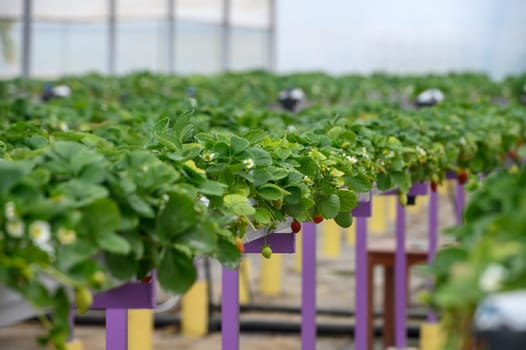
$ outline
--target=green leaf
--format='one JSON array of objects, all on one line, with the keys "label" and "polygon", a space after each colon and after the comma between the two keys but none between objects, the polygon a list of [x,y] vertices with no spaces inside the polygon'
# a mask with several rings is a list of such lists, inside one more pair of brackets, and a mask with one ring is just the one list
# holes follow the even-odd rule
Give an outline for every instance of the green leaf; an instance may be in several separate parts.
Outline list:
[{"label": "green leaf", "polygon": [[272,159],[270,154],[262,148],[254,146],[249,148],[248,151],[252,156],[256,167],[267,166],[271,165],[272,163]]},{"label": "green leaf", "polygon": [[256,186],[260,186],[272,180],[272,176],[267,169],[268,168],[257,168],[255,169],[254,170],[254,185]]},{"label": "green leaf", "polygon": [[278,186],[274,184],[265,184],[257,189],[257,193],[263,198],[267,200],[279,200],[283,199],[284,195],[288,194],[288,192]]},{"label": "green leaf", "polygon": [[250,144],[249,141],[243,138],[234,135],[234,136],[231,137],[231,145],[233,152],[233,154],[238,154],[244,151],[248,148]]},{"label": "green leaf", "polygon": [[228,194],[230,195],[225,195],[224,199],[224,203],[225,207],[229,209],[236,215],[251,215],[255,213],[255,208],[248,203],[248,198],[238,194]]},{"label": "green leaf", "polygon": [[152,218],[156,215],[155,214],[153,210],[149,204],[136,194],[132,194],[126,197],[129,205],[139,214],[144,217],[148,218]]},{"label": "green leaf", "polygon": [[340,212],[334,219],[337,224],[342,227],[346,228],[351,226],[353,222],[353,218],[350,212],[346,211],[344,212]]},{"label": "green leaf", "polygon": [[171,241],[182,233],[194,227],[197,222],[197,217],[194,206],[194,201],[187,195],[180,193],[170,193],[170,198],[163,209],[158,216],[156,228],[160,238],[164,241]]},{"label": "green leaf", "polygon": [[303,193],[302,189],[298,186],[290,186],[285,189],[290,193],[284,197],[284,202],[287,204],[296,204],[300,203],[300,202],[303,197]]},{"label": "green leaf", "polygon": [[5,192],[7,191],[22,178],[24,174],[21,168],[17,166],[14,162],[4,161],[6,160],[0,160],[0,192]]},{"label": "green leaf", "polygon": [[323,217],[328,219],[336,217],[340,211],[340,200],[338,196],[334,194],[331,194],[327,199],[321,200],[318,204],[318,208],[320,213]]},{"label": "green leaf", "polygon": [[131,247],[128,241],[122,237],[114,233],[107,233],[105,234],[98,235],[97,242],[102,249],[112,253],[117,254],[125,255],[129,253],[131,249]]},{"label": "green leaf", "polygon": [[108,199],[104,198],[96,201],[84,208],[82,215],[82,227],[88,232],[96,236],[115,232],[118,228],[120,224],[120,213],[116,204]]},{"label": "green leaf", "polygon": [[227,269],[234,269],[238,267],[240,261],[241,255],[239,251],[235,245],[230,241],[221,237],[218,242],[217,257],[218,261]]},{"label": "green leaf", "polygon": [[264,208],[258,207],[253,215],[253,220],[261,224],[267,224],[271,223],[272,219],[271,214],[268,209]]},{"label": "green leaf", "polygon": [[348,179],[349,186],[350,186],[353,191],[358,192],[366,192],[370,191],[371,187],[371,182],[365,175],[359,174]]},{"label": "green leaf", "polygon": [[100,185],[93,184],[75,179],[60,184],[56,189],[68,199],[72,201],[75,207],[81,207],[93,202],[99,200],[103,199],[108,196],[108,192],[107,188]]},{"label": "green leaf", "polygon": [[202,194],[206,195],[217,196],[222,196],[227,186],[219,182],[208,180],[205,181],[199,185],[199,190]]},{"label": "green leaf", "polygon": [[216,248],[217,243],[217,239],[215,230],[214,225],[210,222],[201,225],[192,230],[188,230],[181,234],[177,239],[176,244],[183,244],[197,251],[209,254]]},{"label": "green leaf", "polygon": [[161,259],[158,270],[158,276],[160,284],[162,288],[173,293],[181,294],[187,291],[193,284],[197,278],[196,270],[192,260],[189,256],[176,249],[166,249]]},{"label": "green leaf", "polygon": [[394,172],[396,173],[392,173],[392,178],[395,185],[397,185],[402,192],[407,193],[409,190],[411,186],[411,177],[409,173],[403,172]]},{"label": "green leaf", "polygon": [[435,261],[431,268],[436,274],[447,275],[450,270],[452,265],[457,262],[465,260],[467,258],[468,254],[465,248],[459,247],[450,247],[439,250],[436,256]]},{"label": "green leaf", "polygon": [[393,183],[391,175],[386,173],[382,173],[378,174],[376,183],[379,190],[383,191],[387,191],[393,187]]},{"label": "green leaf", "polygon": [[358,203],[356,195],[353,191],[345,190],[337,190],[336,193],[338,196],[340,200],[340,212],[345,212],[350,211],[358,205]]},{"label": "green leaf", "polygon": [[105,264],[110,271],[112,277],[116,278],[122,281],[128,281],[133,278],[138,267],[138,263],[133,254],[123,255],[106,252],[104,256],[105,258]]}]

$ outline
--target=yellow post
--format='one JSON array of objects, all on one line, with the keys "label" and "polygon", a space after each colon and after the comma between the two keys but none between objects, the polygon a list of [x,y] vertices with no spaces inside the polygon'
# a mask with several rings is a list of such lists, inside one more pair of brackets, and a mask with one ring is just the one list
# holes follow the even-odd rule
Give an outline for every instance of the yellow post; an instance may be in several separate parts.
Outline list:
[{"label": "yellow post", "polygon": [[396,201],[398,201],[398,197],[393,195],[386,195],[388,196],[384,196],[387,208],[388,218],[388,222],[393,223],[396,217]]},{"label": "yellow post", "polygon": [[346,243],[352,246],[356,245],[355,244],[356,235],[355,222],[356,218],[353,218],[353,224],[349,227],[345,229]]},{"label": "yellow post", "polygon": [[198,280],[182,298],[181,305],[181,328],[182,334],[186,336],[196,337],[205,336],[208,332],[208,306],[207,283],[205,280]]},{"label": "yellow post", "polygon": [[422,323],[420,330],[420,350],[441,350],[443,347],[444,338],[444,334],[440,324],[436,323]]},{"label": "yellow post", "polygon": [[299,273],[302,271],[302,233],[301,231],[296,234],[296,247],[294,257],[294,270]]},{"label": "yellow post", "polygon": [[327,220],[323,222],[322,231],[322,251],[324,257],[333,258],[339,257],[341,253],[341,229],[338,225],[334,220]]},{"label": "yellow post", "polygon": [[243,257],[240,263],[239,272],[239,301],[240,305],[247,305],[250,301],[250,292],[249,294],[250,287],[250,283],[251,267],[250,260],[245,257]]},{"label": "yellow post", "polygon": [[388,206],[387,196],[377,195],[379,196],[375,196],[372,202],[372,215],[369,220],[369,224],[370,232],[376,234],[380,234],[385,232],[387,225],[387,204]]},{"label": "yellow post", "polygon": [[84,350],[83,343],[79,340],[74,339],[66,344],[66,350]]},{"label": "yellow post", "polygon": [[260,292],[264,295],[272,296],[279,295],[282,291],[282,254],[272,254],[271,258],[267,259],[261,256],[260,288]]},{"label": "yellow post", "polygon": [[150,309],[130,309],[128,312],[128,350],[153,350],[153,311]]}]

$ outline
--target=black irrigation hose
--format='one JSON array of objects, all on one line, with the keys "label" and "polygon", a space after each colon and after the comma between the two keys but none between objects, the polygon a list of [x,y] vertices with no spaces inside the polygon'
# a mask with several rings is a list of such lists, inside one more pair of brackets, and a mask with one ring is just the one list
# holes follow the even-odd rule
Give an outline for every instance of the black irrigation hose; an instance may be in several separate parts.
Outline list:
[{"label": "black irrigation hose", "polygon": [[[265,321],[246,321],[240,320],[240,332],[251,333],[297,334],[301,333],[301,322],[287,322]],[[323,323],[319,323],[317,326],[317,336],[353,336],[355,328],[354,325],[340,325]],[[408,326],[406,334],[408,338],[417,339],[420,335],[420,331],[419,327],[413,326]],[[217,318],[210,320],[209,329],[210,332],[217,332],[221,331],[221,320]],[[373,332],[375,337],[383,337],[383,327],[375,326]]]},{"label": "black irrigation hose", "polygon": [[[290,334],[301,334],[301,322],[284,322],[268,321],[240,320],[240,332],[251,333],[267,333]],[[355,325],[342,325],[326,323],[317,323],[317,336],[354,336]],[[75,324],[80,325],[91,325],[100,326],[105,325],[105,317],[101,314],[76,315],[75,319]],[[154,318],[154,324],[155,328],[161,328],[171,326],[180,326],[181,320],[179,316],[156,314]],[[209,333],[221,331],[221,321],[220,317],[214,317],[209,320]],[[420,335],[420,331],[419,327],[413,326],[407,326],[407,338],[417,339]],[[373,333],[375,337],[383,337],[383,327],[375,325]]]},{"label": "black irrigation hose", "polygon": [[[251,304],[247,305],[240,305],[240,312],[263,312],[274,313],[297,314],[301,314],[301,307],[293,306],[265,305],[259,304]],[[317,309],[317,314],[320,315],[340,317],[351,317],[355,316],[355,310],[327,309]],[[420,320],[426,319],[427,315],[424,311],[416,311],[408,310],[408,317]],[[379,311],[375,311],[373,314],[374,317],[383,317],[383,312]],[[213,304],[213,311],[221,311],[221,306],[217,304]]]},{"label": "black irrigation hose", "polygon": [[[89,314],[84,315],[75,315],[75,325],[84,325],[105,326],[105,314]],[[154,314],[154,324],[155,328],[160,328],[170,326],[179,326],[181,322],[180,316],[167,315],[161,314]]]}]

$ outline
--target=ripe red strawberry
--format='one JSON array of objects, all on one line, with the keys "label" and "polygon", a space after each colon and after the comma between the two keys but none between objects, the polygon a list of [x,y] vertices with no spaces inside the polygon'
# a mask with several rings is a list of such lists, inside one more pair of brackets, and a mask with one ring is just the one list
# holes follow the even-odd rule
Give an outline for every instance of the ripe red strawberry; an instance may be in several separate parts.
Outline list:
[{"label": "ripe red strawberry", "polygon": [[240,252],[241,254],[244,253],[244,245],[242,240],[240,239],[242,238],[236,237],[236,241],[235,243],[237,248]]},{"label": "ripe red strawberry", "polygon": [[517,153],[513,150],[509,150],[507,153],[507,155],[510,159],[515,160],[517,159]]},{"label": "ripe red strawberry", "polygon": [[438,187],[438,183],[434,181],[433,180],[430,184],[431,189],[433,192],[437,192]]},{"label": "ripe red strawberry", "polygon": [[152,279],[152,276],[150,275],[146,275],[148,276],[145,276],[140,280],[144,283],[150,283]]},{"label": "ripe red strawberry", "polygon": [[317,215],[313,217],[313,221],[316,225],[317,224],[321,223],[324,219],[321,215]]},{"label": "ripe red strawberry", "polygon": [[466,170],[462,170],[457,173],[458,182],[462,185],[463,185],[467,182],[468,176],[468,172]]},{"label": "ripe red strawberry", "polygon": [[293,233],[298,233],[301,229],[301,223],[300,223],[295,219],[294,219],[291,224],[291,229]]}]

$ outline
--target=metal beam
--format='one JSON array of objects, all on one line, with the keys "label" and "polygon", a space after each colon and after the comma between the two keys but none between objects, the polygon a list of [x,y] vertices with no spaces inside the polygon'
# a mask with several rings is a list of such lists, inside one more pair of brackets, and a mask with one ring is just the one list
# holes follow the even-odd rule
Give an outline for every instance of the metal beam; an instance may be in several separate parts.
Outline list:
[{"label": "metal beam", "polygon": [[116,57],[116,0],[109,0],[108,25],[108,57],[107,55],[108,60],[107,65],[108,63],[108,72],[110,75],[114,75],[116,66],[115,67]]},{"label": "metal beam", "polygon": [[22,70],[21,72],[23,78],[29,78],[31,74],[32,37],[32,20],[33,0],[24,0],[24,4],[22,22],[22,45],[21,66]]},{"label": "metal beam", "polygon": [[172,74],[175,72],[175,16],[176,4],[175,0],[168,0],[167,18],[167,22],[168,26],[167,31],[167,60],[168,60],[167,64],[168,72]]},{"label": "metal beam", "polygon": [[229,71],[231,66],[230,58],[231,46],[231,0],[223,0],[223,10],[222,33],[221,61],[221,67],[224,72]]},{"label": "metal beam", "polygon": [[267,59],[268,69],[271,71],[276,71],[277,67],[277,0],[269,0],[269,18],[268,41],[268,45],[267,50],[268,55]]}]

